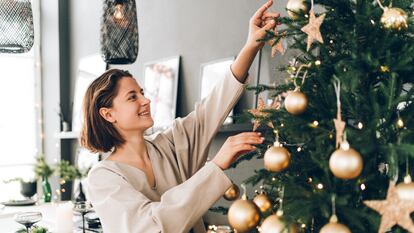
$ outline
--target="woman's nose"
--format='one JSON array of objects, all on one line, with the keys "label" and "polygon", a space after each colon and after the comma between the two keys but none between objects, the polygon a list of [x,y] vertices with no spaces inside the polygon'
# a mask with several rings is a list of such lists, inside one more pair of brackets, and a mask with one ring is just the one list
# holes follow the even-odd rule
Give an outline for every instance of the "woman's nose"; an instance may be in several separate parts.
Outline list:
[{"label": "woman's nose", "polygon": [[143,98],[139,98],[142,100],[140,101],[142,105],[145,105],[150,104],[151,100],[147,98],[144,96],[141,97]]}]

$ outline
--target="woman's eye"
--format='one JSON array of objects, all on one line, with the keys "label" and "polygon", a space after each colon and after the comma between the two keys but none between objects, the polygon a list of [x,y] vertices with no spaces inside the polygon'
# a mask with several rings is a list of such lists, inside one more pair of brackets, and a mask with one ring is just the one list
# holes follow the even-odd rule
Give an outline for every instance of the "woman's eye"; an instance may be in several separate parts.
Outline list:
[{"label": "woman's eye", "polygon": [[127,99],[130,100],[135,100],[136,99],[136,95],[132,95]]}]

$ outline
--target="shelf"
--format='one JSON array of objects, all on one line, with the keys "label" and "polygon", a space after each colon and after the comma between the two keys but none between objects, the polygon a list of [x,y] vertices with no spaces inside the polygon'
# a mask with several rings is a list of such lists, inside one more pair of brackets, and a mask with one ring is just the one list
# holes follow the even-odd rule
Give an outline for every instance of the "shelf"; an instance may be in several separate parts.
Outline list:
[{"label": "shelf", "polygon": [[228,124],[221,126],[219,130],[217,131],[220,133],[228,133],[237,132],[252,131],[253,127],[251,123],[237,123],[235,124]]},{"label": "shelf", "polygon": [[69,131],[65,132],[61,132],[56,134],[56,138],[63,139],[78,139],[80,133],[78,132]]}]

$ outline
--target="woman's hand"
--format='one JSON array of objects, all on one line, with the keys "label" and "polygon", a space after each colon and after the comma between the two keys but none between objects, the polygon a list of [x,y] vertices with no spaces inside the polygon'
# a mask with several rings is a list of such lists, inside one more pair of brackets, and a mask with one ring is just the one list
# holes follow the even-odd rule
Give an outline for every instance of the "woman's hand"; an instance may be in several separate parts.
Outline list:
[{"label": "woman's hand", "polygon": [[245,47],[250,48],[256,51],[260,50],[264,46],[264,42],[258,42],[257,40],[263,39],[266,35],[266,31],[271,30],[275,30],[277,25],[276,21],[280,14],[273,12],[266,12],[269,7],[274,3],[270,0],[260,7],[249,21],[249,31],[248,36]]},{"label": "woman's hand", "polygon": [[232,74],[237,78],[239,82],[244,83],[247,77],[247,73],[255,57],[259,50],[263,47],[265,42],[257,41],[264,38],[267,30],[275,30],[276,26],[276,19],[281,15],[273,12],[266,12],[269,7],[274,3],[270,0],[258,9],[249,22],[249,31],[247,40],[245,45],[242,49],[231,66]]},{"label": "woman's hand", "polygon": [[221,148],[212,161],[222,169],[224,170],[230,167],[231,164],[242,154],[252,151],[256,149],[255,144],[259,144],[263,143],[264,139],[260,135],[262,134],[255,132],[245,132],[232,136],[230,136],[225,142]]}]

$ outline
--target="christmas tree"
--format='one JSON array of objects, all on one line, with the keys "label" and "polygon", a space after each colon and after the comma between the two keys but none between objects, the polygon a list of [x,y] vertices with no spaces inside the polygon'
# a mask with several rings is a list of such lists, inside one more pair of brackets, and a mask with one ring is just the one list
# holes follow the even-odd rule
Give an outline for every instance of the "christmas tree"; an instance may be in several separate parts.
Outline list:
[{"label": "christmas tree", "polygon": [[[266,83],[252,88],[256,93],[269,92],[275,99],[270,105],[259,99],[258,109],[249,110],[247,114],[254,123],[254,128],[261,131],[266,140],[255,152],[242,157],[234,166],[243,161],[258,158],[264,161],[263,169],[257,170],[245,183],[261,187],[262,191],[254,198],[254,202],[240,199],[232,203],[227,213],[230,225],[239,232],[320,232],[324,233],[361,232],[414,232],[413,218],[409,215],[414,211],[414,185],[411,180],[414,169],[414,108],[412,102],[414,98],[414,45],[413,0],[384,1],[380,0],[317,0],[313,1],[289,0],[286,8],[289,16],[277,19],[283,24],[277,31],[269,31],[266,40],[272,47],[272,53],[283,52],[282,40],[288,45],[288,50],[297,50],[301,53],[279,70],[289,73],[290,77],[285,84],[274,86]],[[234,199],[238,187],[233,187],[226,193],[227,199]]]}]

